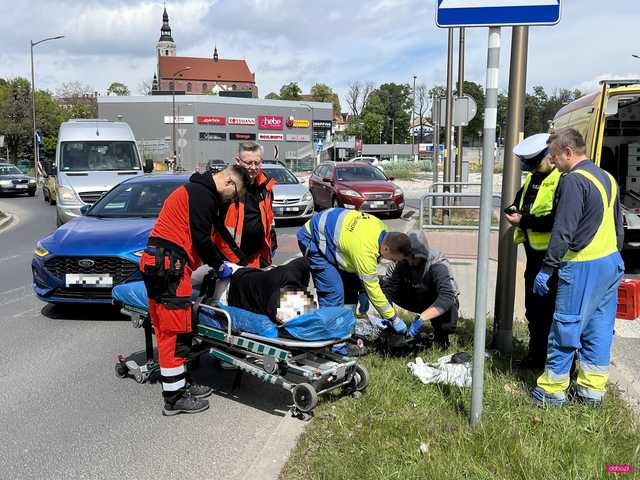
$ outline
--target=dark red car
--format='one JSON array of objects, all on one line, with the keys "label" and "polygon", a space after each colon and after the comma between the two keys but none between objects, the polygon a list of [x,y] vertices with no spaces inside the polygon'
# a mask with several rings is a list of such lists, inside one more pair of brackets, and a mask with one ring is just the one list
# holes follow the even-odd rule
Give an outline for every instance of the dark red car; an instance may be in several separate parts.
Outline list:
[{"label": "dark red car", "polygon": [[309,180],[309,188],[317,208],[341,207],[373,213],[387,213],[394,217],[399,217],[402,213],[404,206],[404,196],[402,190],[392,182],[393,177],[388,177],[378,168],[367,163],[361,162],[335,163],[331,162],[321,164],[314,170]]}]

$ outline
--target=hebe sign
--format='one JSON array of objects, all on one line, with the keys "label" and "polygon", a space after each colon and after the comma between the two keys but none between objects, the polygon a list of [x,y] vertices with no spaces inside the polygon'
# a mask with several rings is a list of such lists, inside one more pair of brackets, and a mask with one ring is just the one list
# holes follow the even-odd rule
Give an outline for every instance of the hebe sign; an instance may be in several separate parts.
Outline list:
[{"label": "hebe sign", "polygon": [[265,130],[282,130],[284,122],[283,122],[283,116],[266,115],[264,116],[258,116],[258,128]]},{"label": "hebe sign", "polygon": [[225,125],[226,121],[226,117],[222,116],[197,116],[197,124],[202,124]]}]

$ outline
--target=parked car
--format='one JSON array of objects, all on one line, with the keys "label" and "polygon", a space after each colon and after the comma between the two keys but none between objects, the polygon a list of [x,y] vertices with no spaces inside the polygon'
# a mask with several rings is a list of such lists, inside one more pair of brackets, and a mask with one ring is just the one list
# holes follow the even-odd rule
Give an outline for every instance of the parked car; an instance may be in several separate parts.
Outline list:
[{"label": "parked car", "polygon": [[216,173],[226,168],[227,164],[224,160],[218,159],[212,159],[214,160],[210,160],[208,166],[208,170],[212,173]]},{"label": "parked car", "polygon": [[82,215],[68,222],[37,243],[32,262],[33,288],[39,299],[52,303],[99,303],[110,304],[112,286],[141,279],[138,262],[147,243],[148,237],[165,199],[170,193],[188,180],[188,176],[181,175],[161,174],[131,177],[113,188],[93,205],[82,207]]},{"label": "parked car", "polygon": [[349,160],[349,162],[363,162],[375,165],[379,163],[379,162],[378,158],[374,157],[370,157],[358,156],[360,157],[355,157]]},{"label": "parked car", "polygon": [[34,197],[36,189],[36,182],[35,178],[26,175],[18,168],[14,165],[9,163],[0,163],[0,193],[7,194],[27,194]]},{"label": "parked car", "polygon": [[388,177],[378,168],[367,163],[359,162],[333,163],[329,162],[318,165],[309,179],[309,187],[315,204],[318,208],[341,207],[373,213],[387,213],[394,217],[399,217],[402,213],[405,204],[403,192],[398,186],[392,183],[393,177]]},{"label": "parked car", "polygon": [[278,163],[262,163],[262,170],[269,176],[275,179],[277,183],[274,188],[274,197],[272,206],[276,220],[306,220],[312,216],[314,211],[314,205],[312,196],[307,187],[286,167]]}]

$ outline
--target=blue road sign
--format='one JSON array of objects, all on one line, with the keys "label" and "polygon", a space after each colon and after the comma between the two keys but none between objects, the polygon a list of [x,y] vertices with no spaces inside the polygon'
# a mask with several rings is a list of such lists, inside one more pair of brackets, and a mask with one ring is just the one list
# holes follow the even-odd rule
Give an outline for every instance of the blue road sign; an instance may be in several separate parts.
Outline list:
[{"label": "blue road sign", "polygon": [[38,130],[36,130],[35,135],[35,140],[36,144],[40,145],[42,143],[42,139],[41,132]]},{"label": "blue road sign", "polygon": [[322,150],[323,146],[323,139],[319,138],[318,140],[317,138],[315,145],[316,145],[316,149],[319,153]]},{"label": "blue road sign", "polygon": [[560,0],[437,0],[436,19],[436,25],[442,28],[455,27],[488,26],[537,25],[553,25],[559,22],[561,10]]}]

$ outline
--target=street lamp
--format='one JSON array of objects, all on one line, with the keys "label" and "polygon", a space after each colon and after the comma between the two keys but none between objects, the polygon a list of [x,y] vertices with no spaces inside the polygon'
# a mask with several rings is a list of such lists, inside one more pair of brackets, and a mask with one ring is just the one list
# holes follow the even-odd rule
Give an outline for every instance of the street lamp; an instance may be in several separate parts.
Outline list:
[{"label": "street lamp", "polygon": [[392,117],[387,117],[388,119],[391,123],[392,143],[392,161],[396,160],[395,159],[395,127],[394,118]]},{"label": "street lamp", "polygon": [[178,75],[185,71],[189,70],[193,67],[185,67],[173,73],[172,79],[172,83],[173,87],[172,90],[172,137],[173,155],[173,159],[175,164],[177,168],[177,159],[176,142],[175,119],[175,92],[176,88],[175,81]]},{"label": "street lamp", "polygon": [[32,111],[33,130],[32,135],[34,154],[34,167],[35,171],[36,185],[38,184],[39,177],[38,173],[39,155],[38,145],[36,141],[36,121],[35,98],[35,77],[34,72],[33,49],[35,46],[48,41],[64,38],[64,34],[60,36],[50,37],[34,42],[30,39],[31,65],[31,89]]},{"label": "street lamp", "polygon": [[410,130],[411,136],[411,152],[412,156],[411,160],[413,161],[415,159],[414,146],[414,134],[415,122],[414,118],[415,112],[416,80],[417,77],[414,74],[413,79],[413,99],[412,103],[411,126]]},{"label": "street lamp", "polygon": [[313,161],[313,166],[315,170],[317,157],[318,156],[314,155],[314,149],[313,128],[313,108],[309,105],[305,103],[301,103],[301,105],[305,107],[309,110],[311,119],[310,122],[311,123],[310,128],[310,139],[311,155],[314,160]]}]

